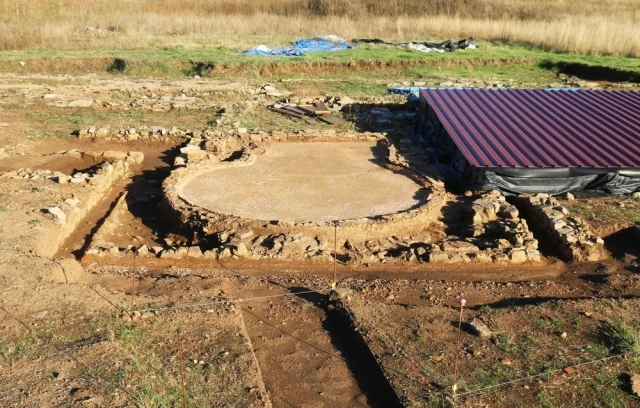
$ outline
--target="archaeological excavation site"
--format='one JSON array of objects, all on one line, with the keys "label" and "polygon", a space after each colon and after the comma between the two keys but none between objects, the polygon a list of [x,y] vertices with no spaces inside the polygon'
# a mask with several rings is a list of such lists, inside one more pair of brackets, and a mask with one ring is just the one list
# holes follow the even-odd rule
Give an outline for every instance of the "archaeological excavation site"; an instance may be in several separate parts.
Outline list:
[{"label": "archaeological excavation site", "polygon": [[[348,407],[539,406],[542,398],[558,398],[569,386],[574,403],[638,368],[632,349],[610,348],[598,338],[614,322],[637,328],[640,242],[640,106],[637,93],[617,90],[573,91],[471,89],[477,82],[395,87],[392,93],[369,96],[291,90],[287,82],[261,83],[196,78],[162,81],[91,77],[76,79],[42,75],[32,77],[6,76],[1,91],[0,222],[3,297],[0,301],[2,340],[1,406],[85,406]],[[606,129],[579,110],[584,105],[611,123]],[[631,392],[622,392],[626,406],[637,403]],[[604,104],[622,107],[617,114],[604,112]]]}]

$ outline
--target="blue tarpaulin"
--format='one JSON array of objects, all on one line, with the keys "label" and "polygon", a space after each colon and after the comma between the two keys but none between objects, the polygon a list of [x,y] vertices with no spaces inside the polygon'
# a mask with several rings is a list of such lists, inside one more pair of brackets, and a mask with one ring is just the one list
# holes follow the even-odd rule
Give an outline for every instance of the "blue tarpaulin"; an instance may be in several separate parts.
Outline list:
[{"label": "blue tarpaulin", "polygon": [[334,42],[316,38],[312,39],[301,39],[292,43],[290,47],[269,48],[264,45],[261,45],[246,51],[240,52],[240,54],[247,55],[270,56],[301,56],[307,53],[318,52],[339,51],[354,48],[354,46],[345,42]]},{"label": "blue tarpaulin", "polygon": [[387,94],[393,94],[406,95],[409,102],[414,103],[418,101],[419,97],[419,92],[421,88],[419,87],[394,87],[387,89]]}]

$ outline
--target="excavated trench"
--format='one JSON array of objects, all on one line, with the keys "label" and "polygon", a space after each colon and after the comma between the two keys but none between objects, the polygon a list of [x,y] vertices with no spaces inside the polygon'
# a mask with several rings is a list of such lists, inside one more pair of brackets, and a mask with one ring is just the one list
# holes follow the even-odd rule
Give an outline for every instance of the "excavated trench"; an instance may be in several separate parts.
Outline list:
[{"label": "excavated trench", "polygon": [[346,312],[327,301],[327,296],[303,287],[289,287],[290,293],[302,293],[293,298],[275,299],[267,303],[253,303],[242,307],[242,312],[271,401],[275,407],[302,406],[317,404],[322,406],[391,407],[403,406],[363,339],[354,327],[354,323]]},{"label": "excavated trench", "polygon": [[[356,329],[349,313],[328,302],[326,295],[314,292],[273,299],[267,302],[247,302],[239,305],[270,400],[275,407],[303,406],[311,404],[326,406],[400,407],[402,403],[364,339]],[[191,244],[190,238],[177,234],[166,221],[160,201],[162,192],[161,184],[171,171],[166,164],[145,166],[128,181],[115,186],[96,208],[83,225],[69,239],[62,250],[80,257],[89,246],[97,232],[108,222],[117,221],[121,224],[118,230],[112,231],[112,237],[120,236],[120,244],[138,245],[141,240],[147,245],[162,244],[167,240],[185,245]],[[444,209],[447,233],[466,236],[468,220],[460,214],[467,201],[448,203]],[[194,266],[205,266],[215,274],[224,269],[224,264],[217,260],[210,261],[194,260]],[[383,271],[375,271],[372,276],[397,277],[392,266]],[[163,279],[163,267],[146,270],[155,279]],[[309,291],[306,287],[281,287],[291,294]],[[250,275],[251,271],[233,270],[235,275]],[[125,213],[118,213],[118,205],[126,206]],[[455,279],[455,273],[445,270],[446,276]],[[269,273],[274,273],[270,265],[264,265]],[[164,155],[171,158],[171,149]],[[189,267],[189,259],[182,266]],[[282,270],[286,274],[292,270]]]},{"label": "excavated trench", "polygon": [[[167,147],[149,146],[142,151],[145,155],[145,159],[141,167],[131,177],[116,182],[105,195],[91,210],[83,221],[63,243],[54,257],[56,258],[72,256],[80,260],[89,248],[96,234],[109,218],[117,217],[114,211],[119,201],[124,198],[127,204],[129,218],[138,220],[135,226],[129,223],[122,225],[122,242],[131,245],[139,245],[142,240],[141,235],[147,242],[159,244],[164,237],[174,234],[178,240],[187,241],[170,228],[170,224],[163,221],[164,217],[160,203],[162,194],[161,183],[169,174],[171,170],[169,166],[176,154],[176,149],[179,145]],[[131,231],[132,227],[136,230]]]}]

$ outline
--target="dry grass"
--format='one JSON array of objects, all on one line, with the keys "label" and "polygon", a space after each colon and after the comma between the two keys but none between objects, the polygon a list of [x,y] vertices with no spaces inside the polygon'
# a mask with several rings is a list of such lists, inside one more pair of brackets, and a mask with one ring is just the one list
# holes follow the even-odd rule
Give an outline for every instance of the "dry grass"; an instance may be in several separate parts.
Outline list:
[{"label": "dry grass", "polygon": [[[213,43],[234,47],[248,46],[258,41],[288,41],[297,37],[331,33],[348,38],[363,37],[381,37],[387,39],[453,38],[471,36],[479,39],[527,43],[558,51],[635,56],[640,56],[640,3],[636,0],[614,0],[607,2],[596,0],[573,1],[563,0],[392,0],[385,1],[359,0],[214,0],[206,2],[199,0],[0,0],[0,49],[23,49],[41,47],[73,49],[109,47],[114,48],[153,48],[178,45],[188,48],[209,46]],[[97,31],[85,32],[86,27],[95,27]]]}]

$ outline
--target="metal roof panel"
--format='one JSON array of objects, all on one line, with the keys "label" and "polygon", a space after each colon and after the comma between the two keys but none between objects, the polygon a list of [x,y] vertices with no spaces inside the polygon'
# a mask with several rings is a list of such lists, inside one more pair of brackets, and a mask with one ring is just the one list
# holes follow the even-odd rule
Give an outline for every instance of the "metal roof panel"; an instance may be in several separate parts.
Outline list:
[{"label": "metal roof panel", "polygon": [[420,95],[434,111],[440,121],[463,154],[471,164],[477,167],[574,167],[607,168],[640,168],[640,92],[616,91],[484,89],[421,89]]}]

